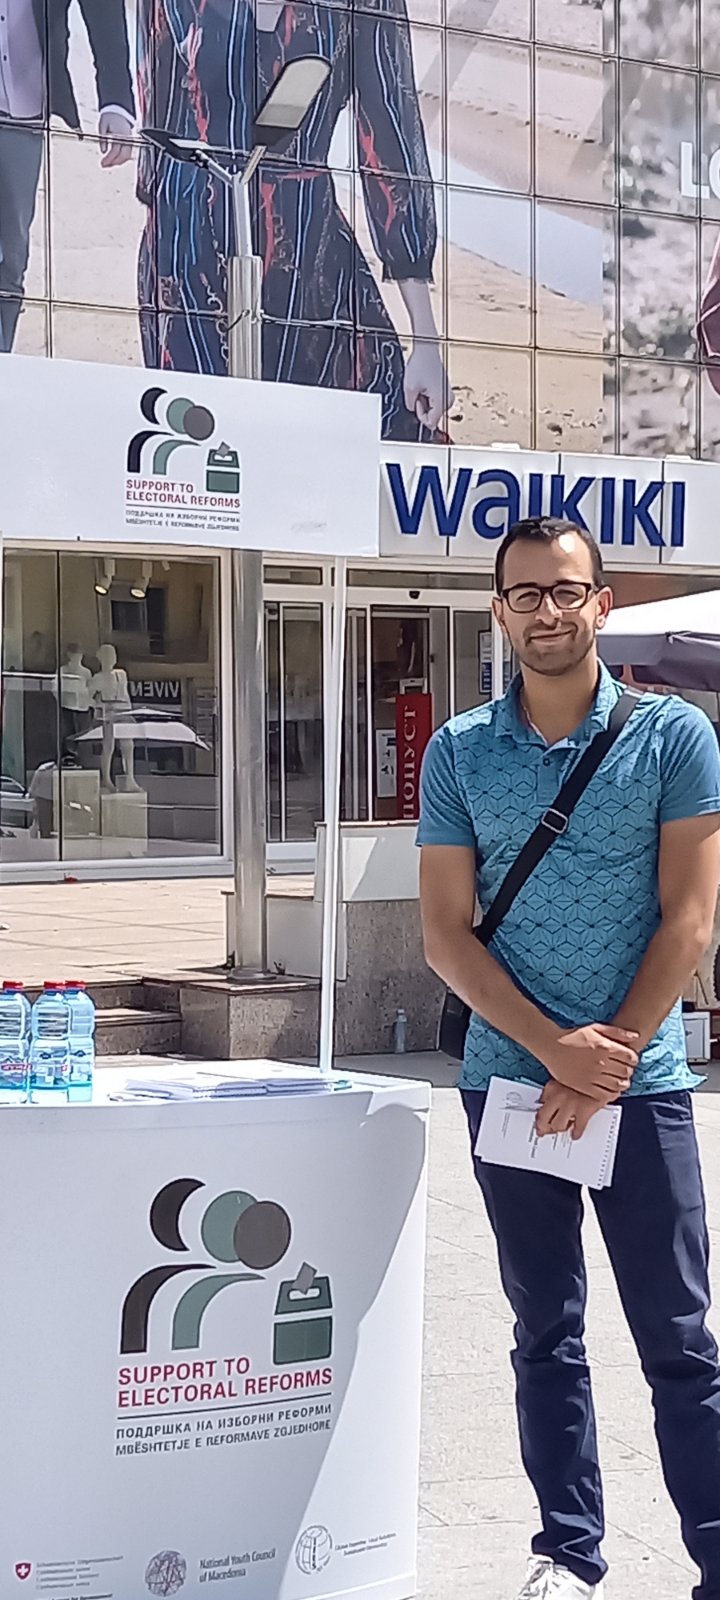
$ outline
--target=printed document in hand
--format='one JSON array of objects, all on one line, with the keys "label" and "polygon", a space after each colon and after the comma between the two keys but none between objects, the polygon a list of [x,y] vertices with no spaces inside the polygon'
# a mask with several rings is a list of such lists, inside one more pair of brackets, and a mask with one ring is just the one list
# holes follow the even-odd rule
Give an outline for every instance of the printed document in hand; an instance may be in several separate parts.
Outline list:
[{"label": "printed document in hand", "polygon": [[573,1141],[569,1133],[538,1137],[535,1128],[535,1118],[541,1102],[541,1090],[535,1086],[494,1077],[489,1084],[484,1112],[475,1148],[476,1157],[487,1163],[548,1174],[594,1189],[602,1189],[611,1185],[622,1111],[619,1106],[603,1108],[595,1113],[581,1139]]}]

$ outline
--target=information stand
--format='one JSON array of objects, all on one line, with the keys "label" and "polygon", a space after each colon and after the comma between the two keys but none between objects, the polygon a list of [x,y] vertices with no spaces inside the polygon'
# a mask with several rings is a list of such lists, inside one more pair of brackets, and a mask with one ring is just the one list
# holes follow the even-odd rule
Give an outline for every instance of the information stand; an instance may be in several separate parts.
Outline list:
[{"label": "information stand", "polygon": [[[344,621],[347,561],[377,554],[379,405],[376,398],[297,390],[291,387],[0,357],[0,417],[5,465],[0,486],[0,636],[2,640],[2,539],[116,543],[141,550],[151,544],[262,549],[336,557],[323,932],[320,1075],[313,1091],[271,1090],[241,1097],[113,1101],[121,1076],[100,1073],[94,1104],[14,1107],[0,1114],[0,1158],[3,1174],[0,1481],[0,1595],[50,1600],[142,1600],[146,1595],[196,1600],[215,1592],[243,1600],[407,1600],[415,1593],[426,1180],[428,1086],[332,1071]],[[242,475],[230,493],[218,497],[207,477],[215,438],[237,449]],[[169,437],[177,475],[167,472]]]},{"label": "information stand", "polygon": [[[428,1092],[425,1085],[356,1075],[313,1093],[264,1095],[240,1100],[24,1108],[0,1114],[4,1215],[0,1256],[4,1290],[0,1337],[2,1519],[0,1526],[0,1593],[46,1600],[129,1600],[172,1595],[191,1600],[215,1593],[243,1600],[405,1600],[415,1592]],[[115,1070],[98,1076],[117,1088]]]}]

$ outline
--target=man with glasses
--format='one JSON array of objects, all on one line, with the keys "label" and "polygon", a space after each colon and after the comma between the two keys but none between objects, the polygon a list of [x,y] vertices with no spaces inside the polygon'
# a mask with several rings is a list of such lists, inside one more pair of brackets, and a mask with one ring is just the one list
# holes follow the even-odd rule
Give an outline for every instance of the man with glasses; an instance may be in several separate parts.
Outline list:
[{"label": "man with glasses", "polygon": [[[612,607],[598,546],[585,530],[560,520],[537,517],[511,527],[497,555],[495,615],[521,667],[504,698],[455,718],[436,733],[425,754],[419,831],[422,911],[427,962],[472,1010],[460,1083],[474,1152],[488,1085],[494,1075],[542,1085],[538,1132],[582,1134],[597,1108],[624,1096],[614,1182],[592,1196],[628,1321],[653,1398],[662,1466],[690,1554],[701,1571],[695,1600],[720,1598],[720,1377],[717,1346],[708,1328],[708,1239],[690,1092],[697,1083],[687,1064],[680,999],[712,935],[720,867],[720,753],[705,713],[674,696],[643,695],[574,808],[566,826],[517,895],[486,950],[473,935],[475,898],[486,911],[512,863],[597,732],[604,729],[623,691],[597,659],[597,637]],[[582,1192],[564,1179],[474,1161],[497,1246],[503,1287],[516,1317],[514,1364],[522,1457],[539,1502],[541,1522],[521,1600],[598,1600],[605,1572],[603,1502],[584,1328],[586,1278],[581,1236]]]}]

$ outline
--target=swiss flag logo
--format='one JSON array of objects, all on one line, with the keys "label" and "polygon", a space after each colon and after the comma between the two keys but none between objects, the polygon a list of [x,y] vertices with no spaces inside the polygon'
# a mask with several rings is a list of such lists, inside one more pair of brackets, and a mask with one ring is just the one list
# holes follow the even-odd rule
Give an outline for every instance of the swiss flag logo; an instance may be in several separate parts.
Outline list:
[{"label": "swiss flag logo", "polygon": [[27,1580],[31,1576],[32,1570],[32,1564],[27,1562],[20,1562],[15,1565],[15,1573],[18,1580],[23,1581]]}]

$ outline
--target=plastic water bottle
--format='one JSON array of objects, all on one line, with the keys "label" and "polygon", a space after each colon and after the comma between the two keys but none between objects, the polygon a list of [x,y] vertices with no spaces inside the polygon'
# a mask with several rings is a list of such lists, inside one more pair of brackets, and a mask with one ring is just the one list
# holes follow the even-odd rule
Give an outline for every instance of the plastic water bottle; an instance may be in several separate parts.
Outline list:
[{"label": "plastic water bottle", "polygon": [[92,1096],[95,1059],[95,1042],[96,1010],[83,982],[72,980],[65,984],[65,995],[69,1011],[69,1042],[70,1064],[69,1099],[71,1103],[91,1100]]},{"label": "plastic water bottle", "polygon": [[55,1103],[68,1099],[70,1070],[69,1033],[69,1009],[62,984],[46,983],[42,993],[33,1005],[31,1018],[30,1077],[30,1098],[33,1103]]},{"label": "plastic water bottle", "polygon": [[21,983],[8,981],[3,983],[0,993],[0,1105],[24,1104],[28,1098],[30,1006]]}]

